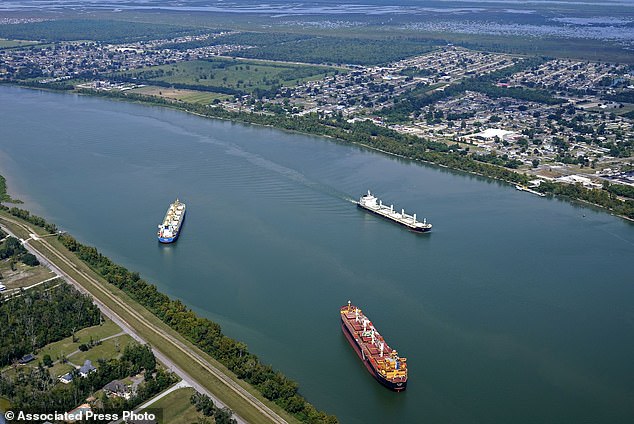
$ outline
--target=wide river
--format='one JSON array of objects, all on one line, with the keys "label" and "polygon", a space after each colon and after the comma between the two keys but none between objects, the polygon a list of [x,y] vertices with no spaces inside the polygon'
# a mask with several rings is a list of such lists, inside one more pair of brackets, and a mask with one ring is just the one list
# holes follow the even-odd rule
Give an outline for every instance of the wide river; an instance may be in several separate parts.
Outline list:
[{"label": "wide river", "polygon": [[[337,415],[343,423],[632,423],[634,412],[634,225],[600,210],[516,191],[512,186],[435,167],[402,160],[330,140],[271,129],[202,118],[167,109],[80,96],[49,93],[3,86],[0,90],[0,173],[6,177],[12,194],[26,201],[26,206],[156,284],[164,292],[221,324],[228,335],[247,343],[251,351],[298,382],[302,393],[319,408]],[[410,369],[408,390],[392,393],[373,381],[341,333],[338,308],[349,300],[363,308],[391,346],[407,357]],[[352,201],[369,189],[389,203],[427,218],[435,226],[430,234],[419,235],[357,209]],[[159,245],[155,228],[176,196],[189,205],[181,238],[173,245]]]}]

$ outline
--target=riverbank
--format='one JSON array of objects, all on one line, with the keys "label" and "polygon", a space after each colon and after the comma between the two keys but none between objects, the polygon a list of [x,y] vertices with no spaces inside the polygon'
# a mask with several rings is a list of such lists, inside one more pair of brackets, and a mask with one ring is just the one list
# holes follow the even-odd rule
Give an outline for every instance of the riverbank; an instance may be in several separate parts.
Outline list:
[{"label": "riverbank", "polygon": [[[20,87],[62,93],[71,93],[122,100],[128,102],[165,107],[205,118],[210,118],[261,126],[304,134],[321,136],[345,143],[349,143],[385,154],[412,161],[431,164],[485,178],[489,178],[513,185],[527,185],[534,175],[521,173],[511,169],[478,160],[456,145],[450,146],[444,143],[431,141],[411,135],[402,134],[390,129],[365,121],[351,124],[342,119],[321,119],[313,114],[301,117],[297,116],[267,115],[243,112],[232,112],[217,106],[209,106],[126,92],[109,92],[86,89],[75,90],[73,85],[65,83],[58,86],[40,86],[29,84],[14,84]],[[541,194],[558,196],[565,200],[598,207],[630,222],[634,222],[634,199],[623,200],[605,189],[587,189],[579,184],[573,185],[548,181],[537,189]],[[611,184],[620,189],[629,187],[618,184]]]},{"label": "riverbank", "polygon": [[0,174],[0,202],[3,202],[16,204],[23,203],[18,199],[14,199],[8,194],[7,190],[6,179],[2,176]]},{"label": "riverbank", "polygon": [[[337,423],[337,419],[317,410],[297,393],[297,384],[275,371],[271,367],[260,363],[255,355],[248,352],[245,345],[223,335],[219,325],[196,315],[179,301],[174,301],[140,278],[139,274],[115,264],[92,247],[84,246],[66,233],[54,238],[45,239],[40,237],[30,241],[30,245],[100,302],[119,316],[145,340],[156,347],[180,369],[197,378],[200,384],[228,405],[240,416],[251,423],[287,422]],[[54,226],[22,209],[0,206],[0,222],[21,238],[29,238],[31,234],[46,235]],[[258,374],[257,383],[252,385],[248,377],[253,374]],[[236,365],[242,366],[240,372],[236,372]],[[264,392],[263,387],[270,389]]]},{"label": "riverbank", "polygon": [[[444,143],[431,141],[410,135],[405,135],[392,130],[366,121],[351,124],[341,119],[321,119],[315,114],[301,117],[293,116],[269,115],[241,112],[232,112],[221,108],[168,100],[161,98],[124,92],[100,92],[82,89],[78,94],[112,98],[144,104],[166,107],[204,117],[258,125],[306,134],[326,137],[404,159],[440,166],[446,168],[500,181],[513,185],[517,184],[526,185],[534,176],[478,160],[468,155],[466,151]],[[547,182],[536,189],[542,194],[559,196],[563,199],[592,205],[606,210],[621,218],[634,222],[634,199],[622,200],[605,189],[587,189],[579,184],[575,185],[553,182]],[[620,188],[625,186],[614,184]]]}]

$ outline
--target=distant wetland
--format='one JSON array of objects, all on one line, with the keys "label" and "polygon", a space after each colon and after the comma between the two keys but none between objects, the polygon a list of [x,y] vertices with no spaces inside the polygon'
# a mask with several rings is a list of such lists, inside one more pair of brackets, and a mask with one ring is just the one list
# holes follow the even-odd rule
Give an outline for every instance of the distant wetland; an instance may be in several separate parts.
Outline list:
[{"label": "distant wetland", "polygon": [[[194,12],[198,15],[192,21],[204,21],[225,22],[234,25],[247,18],[251,29],[302,27],[308,29],[377,28],[421,32],[439,32],[461,34],[503,35],[535,37],[553,37],[618,41],[631,47],[634,30],[634,3],[626,0],[605,2],[579,1],[535,1],[531,2],[509,1],[431,1],[424,4],[415,1],[389,2],[384,0],[350,2],[346,4],[327,0],[307,2],[260,2],[235,0],[230,2],[189,0],[185,1],[154,0],[146,1],[125,0],[104,2],[98,1],[46,0],[37,2],[38,8],[72,15],[80,11],[115,13],[123,17],[139,12],[174,14],[176,19],[185,12]],[[14,0],[0,5],[0,11],[11,12],[23,12],[32,10],[34,2],[27,0]]]}]

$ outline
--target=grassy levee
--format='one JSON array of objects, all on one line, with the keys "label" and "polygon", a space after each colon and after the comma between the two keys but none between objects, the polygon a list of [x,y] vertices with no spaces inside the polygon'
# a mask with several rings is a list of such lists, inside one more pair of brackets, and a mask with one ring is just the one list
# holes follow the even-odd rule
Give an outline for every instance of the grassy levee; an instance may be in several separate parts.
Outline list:
[{"label": "grassy levee", "polygon": [[[1,218],[9,217],[10,215],[3,211],[0,211],[0,219],[3,225],[9,228],[14,235],[22,239],[27,239],[30,237],[29,232],[22,227],[13,225],[9,222]],[[33,226],[32,229],[34,230],[33,233],[39,235],[44,235],[43,229]],[[12,216],[11,216],[11,219],[18,219]]]},{"label": "grassy levee", "polygon": [[[259,424],[270,424],[271,420],[214,374],[205,366],[206,362],[239,385],[289,423],[299,422],[277,405],[267,400],[254,388],[238,378],[223,365],[195,346],[142,306],[132,299],[127,294],[106,281],[53,237],[40,240],[32,240],[28,243],[70,277],[79,283],[85,290],[115,313],[149,344],[156,348],[200,384],[220,399],[242,418],[250,423]],[[0,210],[0,222],[15,234],[28,239],[28,232],[41,233],[36,227],[5,212]],[[170,338],[177,340],[179,344],[170,342]],[[27,226],[31,231],[27,231],[22,227]],[[195,357],[201,358],[204,362],[198,361]]]}]

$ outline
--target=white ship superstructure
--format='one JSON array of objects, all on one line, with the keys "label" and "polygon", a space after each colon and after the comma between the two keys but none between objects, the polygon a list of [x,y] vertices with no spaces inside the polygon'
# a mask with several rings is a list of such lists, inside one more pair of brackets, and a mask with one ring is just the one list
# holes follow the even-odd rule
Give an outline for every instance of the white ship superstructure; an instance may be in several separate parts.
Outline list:
[{"label": "white ship superstructure", "polygon": [[177,199],[168,209],[162,224],[158,226],[159,229],[157,234],[159,242],[166,243],[170,243],[175,241],[178,237],[185,217],[186,209],[186,205]]},{"label": "white ship superstructure", "polygon": [[387,206],[383,204],[381,200],[376,197],[368,190],[368,193],[359,199],[358,206],[371,212],[398,223],[416,232],[426,232],[431,230],[432,226],[424,219],[422,222],[417,220],[417,214],[409,215],[402,208],[400,212],[395,211],[393,205]]}]

